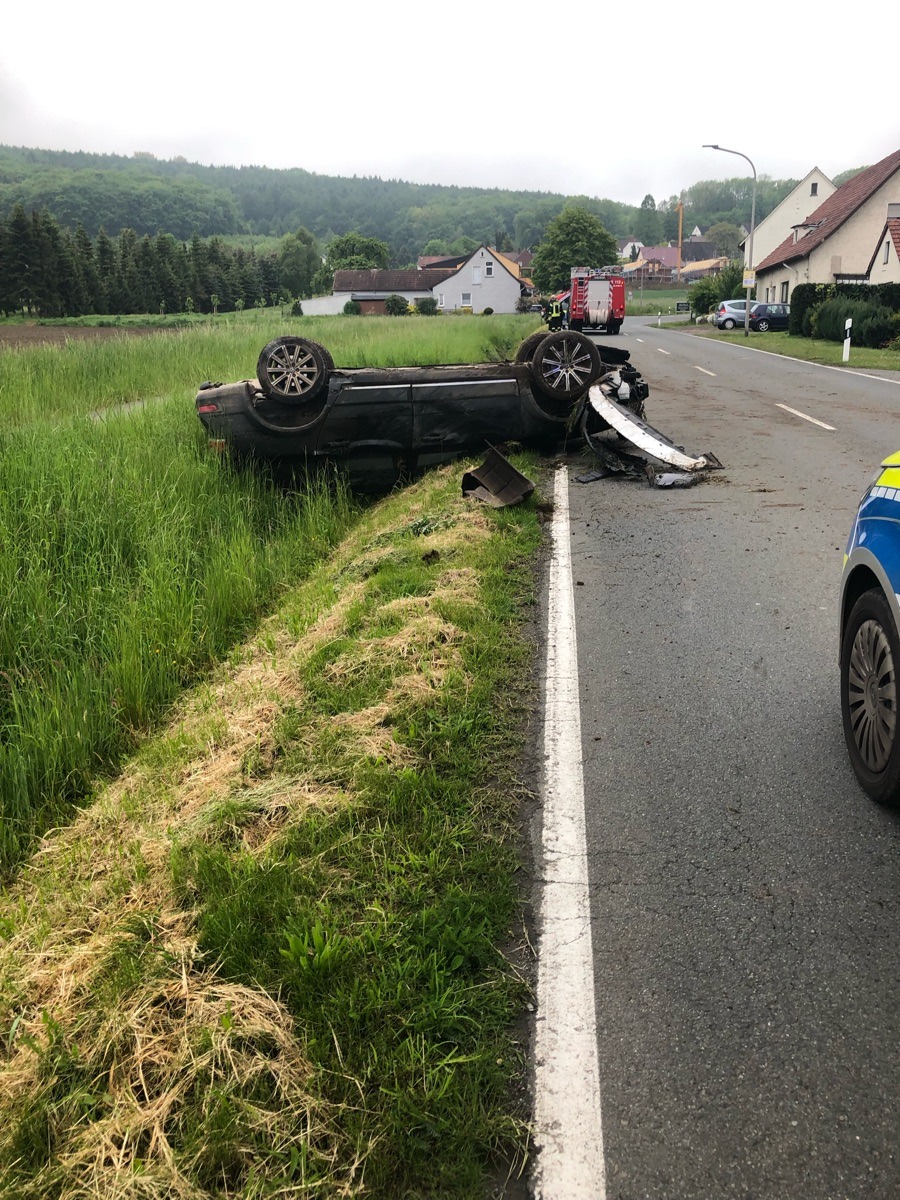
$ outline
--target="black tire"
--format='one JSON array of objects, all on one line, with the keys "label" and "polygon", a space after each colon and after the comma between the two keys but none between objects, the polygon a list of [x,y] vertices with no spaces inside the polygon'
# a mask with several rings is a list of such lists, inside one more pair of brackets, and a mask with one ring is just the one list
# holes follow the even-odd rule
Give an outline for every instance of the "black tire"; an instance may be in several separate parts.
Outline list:
[{"label": "black tire", "polygon": [[515,362],[530,362],[534,352],[539,344],[547,337],[547,332],[542,329],[530,335],[522,341],[516,353]]},{"label": "black tire", "polygon": [[550,397],[574,400],[584,394],[588,388],[602,373],[602,365],[600,355],[595,345],[582,333],[571,331],[548,334],[534,352],[531,361],[532,376],[535,387],[545,395]]},{"label": "black tire", "polygon": [[844,731],[851,764],[862,788],[876,803],[895,806],[900,798],[900,731],[897,719],[898,698],[897,688],[900,665],[900,641],[891,608],[881,590],[873,589],[863,594],[853,607],[842,638],[840,668],[841,705]]},{"label": "black tire", "polygon": [[608,334],[613,335],[618,335],[620,328],[620,323],[617,321],[610,321],[608,325],[607,330]]},{"label": "black tire", "polygon": [[329,376],[334,367],[330,353],[318,343],[299,337],[289,335],[277,338],[264,347],[257,362],[257,378],[265,394],[271,398],[286,403],[306,403],[318,396],[327,385]]},{"label": "black tire", "polygon": [[770,327],[769,320],[763,319],[758,321],[755,327],[757,331],[764,332],[768,331]]},{"label": "black tire", "polygon": [[581,332],[584,324],[583,319],[577,319],[569,321],[569,329],[577,332]]},{"label": "black tire", "polygon": [[729,318],[722,322],[722,328],[729,330],[735,328],[736,323],[733,319]]}]

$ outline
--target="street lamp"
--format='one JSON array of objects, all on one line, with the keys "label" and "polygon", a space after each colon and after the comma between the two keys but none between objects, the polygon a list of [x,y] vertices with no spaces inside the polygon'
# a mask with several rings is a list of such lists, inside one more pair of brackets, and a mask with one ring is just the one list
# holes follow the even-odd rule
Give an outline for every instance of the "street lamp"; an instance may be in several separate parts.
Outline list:
[{"label": "street lamp", "polygon": [[[741,152],[722,147],[716,144],[704,144],[702,148],[709,148],[720,151],[735,154],[745,159],[750,165],[753,172],[753,180],[750,227],[748,241],[748,257],[746,270],[753,270],[753,240],[755,221],[755,212],[757,177],[756,169],[751,159]],[[745,337],[749,337],[750,292],[754,289],[750,286],[746,290],[745,321]]]}]

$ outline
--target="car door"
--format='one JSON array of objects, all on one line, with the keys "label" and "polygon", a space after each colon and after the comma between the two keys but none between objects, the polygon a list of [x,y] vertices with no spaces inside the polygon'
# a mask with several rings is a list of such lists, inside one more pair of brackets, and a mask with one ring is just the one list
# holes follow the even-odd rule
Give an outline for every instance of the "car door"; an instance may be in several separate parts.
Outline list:
[{"label": "car door", "polygon": [[522,430],[522,414],[518,383],[512,372],[507,376],[412,383],[413,438],[417,469],[426,468],[468,453],[479,453],[487,443],[495,444],[520,438]]},{"label": "car door", "polygon": [[400,478],[409,464],[412,439],[412,414],[409,383],[362,381],[348,383],[341,387],[320,430],[316,450],[317,456],[333,461],[348,478],[351,486],[360,491],[388,491]]}]

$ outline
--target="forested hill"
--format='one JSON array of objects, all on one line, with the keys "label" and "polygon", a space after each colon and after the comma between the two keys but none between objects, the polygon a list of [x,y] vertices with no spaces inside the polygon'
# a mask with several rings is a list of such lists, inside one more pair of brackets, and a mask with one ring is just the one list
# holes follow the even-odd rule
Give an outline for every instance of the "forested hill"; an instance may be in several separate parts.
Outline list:
[{"label": "forested hill", "polygon": [[[535,192],[419,184],[376,178],[323,176],[300,168],[280,170],[256,166],[203,166],[178,158],[163,161],[145,153],[130,157],[0,146],[0,218],[19,203],[27,210],[48,210],[60,224],[74,230],[80,223],[92,239],[103,229],[112,236],[127,228],[140,235],[164,232],[182,240],[228,234],[283,235],[305,226],[325,244],[331,236],[355,230],[388,242],[394,264],[413,262],[431,240],[446,245],[461,237],[519,248],[533,247],[541,241],[548,222],[568,203],[576,202],[600,217],[609,231],[620,238],[634,234],[647,243],[677,237],[676,196],[636,207],[611,200]],[[685,191],[685,232],[721,221],[749,223],[750,179],[699,182]],[[792,180],[772,181],[763,177],[757,188],[757,220],[761,220],[796,183]],[[612,174],[607,182],[611,191],[616,183]]]}]

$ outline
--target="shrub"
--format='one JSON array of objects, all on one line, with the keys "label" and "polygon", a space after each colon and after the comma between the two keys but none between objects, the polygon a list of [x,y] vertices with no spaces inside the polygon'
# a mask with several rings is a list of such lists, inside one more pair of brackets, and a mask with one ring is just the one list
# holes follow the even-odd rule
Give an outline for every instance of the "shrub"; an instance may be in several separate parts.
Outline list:
[{"label": "shrub", "polygon": [[357,316],[361,314],[361,305],[356,301],[351,299],[347,301],[343,307],[343,315],[353,316]]},{"label": "shrub", "polygon": [[704,314],[713,310],[718,302],[718,283],[716,277],[710,276],[698,280],[688,288],[688,298],[691,305],[691,311],[695,314]]},{"label": "shrub", "polygon": [[387,315],[396,316],[407,315],[408,311],[408,301],[403,297],[396,294],[391,294],[385,300],[385,311]]},{"label": "shrub", "polygon": [[418,315],[427,316],[432,316],[439,315],[440,312],[437,301],[434,297],[424,297],[417,300],[415,307]]},{"label": "shrub", "polygon": [[295,299],[292,304],[291,309],[291,316],[303,316],[303,311],[301,302],[299,299]]},{"label": "shrub", "polygon": [[492,307],[487,307],[482,310],[482,315],[493,315],[494,311]]},{"label": "shrub", "polygon": [[872,300],[858,300],[840,296],[827,300],[814,310],[810,322],[812,336],[833,341],[843,341],[845,337],[845,323],[848,318],[852,318],[852,340],[859,345],[869,347],[880,347],[890,341],[894,332],[894,323],[890,309]]}]

